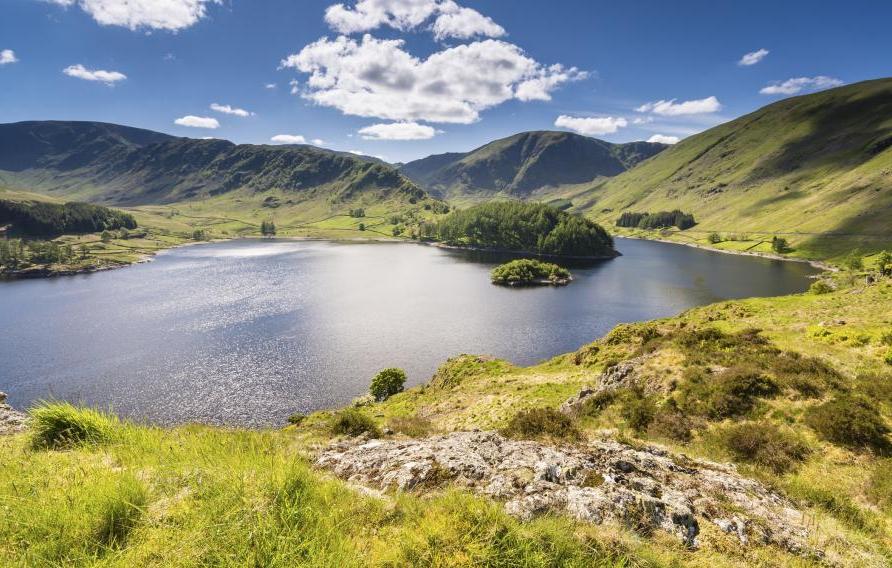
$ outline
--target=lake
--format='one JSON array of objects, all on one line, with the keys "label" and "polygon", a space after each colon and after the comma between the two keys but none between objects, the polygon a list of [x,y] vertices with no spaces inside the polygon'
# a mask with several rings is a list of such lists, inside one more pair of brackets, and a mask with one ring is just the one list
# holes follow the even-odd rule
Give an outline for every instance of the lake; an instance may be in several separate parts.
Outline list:
[{"label": "lake", "polygon": [[616,239],[622,257],[572,268],[576,281],[562,288],[503,288],[489,284],[488,271],[503,258],[406,243],[357,243],[249,239],[177,248],[159,254],[154,261],[118,270],[53,279],[0,282],[0,390],[9,393],[12,405],[25,408],[35,400],[54,398],[108,407],[121,414],[165,424],[193,421],[254,426],[282,424],[289,414],[342,405],[364,392],[377,369],[393,366],[405,368],[412,384],[424,383],[446,358],[463,353],[490,354],[524,366],[575,349],[607,333],[615,324],[674,315],[691,307],[731,298],[788,294],[805,290],[816,270],[805,264],[723,254],[663,243]]}]

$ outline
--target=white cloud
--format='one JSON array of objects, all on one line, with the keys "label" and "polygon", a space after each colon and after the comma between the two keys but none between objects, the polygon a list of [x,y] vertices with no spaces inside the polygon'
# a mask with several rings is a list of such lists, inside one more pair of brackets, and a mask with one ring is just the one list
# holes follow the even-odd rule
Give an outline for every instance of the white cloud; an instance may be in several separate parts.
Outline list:
[{"label": "white cloud", "polygon": [[368,157],[373,157],[386,162],[388,161],[385,156],[381,155],[372,155],[364,152],[360,150],[354,150],[348,150],[347,152],[354,155]]},{"label": "white cloud", "polygon": [[220,126],[219,122],[214,118],[208,117],[200,117],[192,115],[189,115],[179,118],[174,121],[177,125],[196,128],[216,129]]},{"label": "white cloud", "polygon": [[325,141],[321,139],[317,138],[311,140],[312,144],[318,146],[323,146],[325,145]]},{"label": "white cloud", "polygon": [[65,7],[77,5],[91,16],[100,24],[126,27],[132,30],[141,28],[160,29],[174,31],[190,27],[206,16],[206,5],[211,4],[221,4],[220,0],[48,0],[54,3]]},{"label": "white cloud", "polygon": [[299,93],[299,83],[300,82],[295,79],[289,80],[290,92],[293,95],[298,95]]},{"label": "white cloud", "polygon": [[8,49],[3,49],[0,53],[0,65],[3,65],[15,63],[19,61],[15,54],[14,50]]},{"label": "white cloud", "polygon": [[272,90],[276,89],[277,87],[276,83],[268,83],[264,85],[264,87],[265,89]]},{"label": "white cloud", "polygon": [[646,117],[637,117],[633,119],[632,124],[637,125],[642,125],[651,123],[654,121],[653,117],[648,116]]},{"label": "white cloud", "polygon": [[342,35],[334,39],[322,38],[282,61],[282,67],[293,68],[310,75],[302,96],[320,105],[340,109],[344,114],[400,121],[418,121],[467,124],[477,121],[481,111],[515,98],[521,100],[549,100],[551,92],[562,83],[587,77],[585,72],[556,65],[546,67],[527,56],[518,46],[498,40],[486,40],[447,48],[420,59],[407,52],[403,40],[382,40],[365,35],[360,42]]},{"label": "white cloud", "polygon": [[117,82],[125,80],[128,77],[122,73],[116,71],[96,70],[88,69],[80,64],[76,64],[63,69],[63,73],[68,76],[84,80],[101,82],[111,86]]},{"label": "white cloud", "polygon": [[213,103],[210,105],[210,109],[220,113],[242,117],[246,117],[253,116],[255,113],[239,108],[228,105],[222,105],[217,103]]},{"label": "white cloud", "polygon": [[452,0],[359,0],[351,7],[341,3],[328,7],[325,14],[325,20],[332,29],[344,34],[348,34],[371,31],[383,25],[403,31],[414,30],[433,19],[433,23],[427,26],[438,40],[452,37],[466,39],[478,36],[489,37],[500,37],[506,34],[504,29],[488,17],[475,10],[461,6]]},{"label": "white cloud", "polygon": [[714,95],[703,99],[686,101],[675,103],[676,99],[666,100],[661,100],[644,104],[635,109],[638,112],[651,112],[658,115],[665,116],[679,116],[686,115],[705,114],[717,112],[722,109],[722,105]]},{"label": "white cloud", "polygon": [[439,4],[440,15],[436,19],[431,28],[436,39],[440,40],[451,37],[465,39],[477,36],[494,37],[502,37],[507,32],[490,18],[473,9],[462,7],[450,0]]},{"label": "white cloud", "polygon": [[386,124],[376,124],[361,128],[358,132],[364,139],[371,140],[423,140],[432,138],[438,133],[433,127],[412,122],[397,122]]},{"label": "white cloud", "polygon": [[763,60],[770,52],[769,50],[762,48],[756,51],[747,53],[741,57],[742,58],[738,61],[738,65],[743,66],[751,66],[756,64]]},{"label": "white cloud", "polygon": [[782,82],[775,82],[762,88],[759,92],[765,95],[793,95],[804,91],[816,91],[839,86],[845,83],[838,79],[826,76],[816,76],[811,78],[807,77],[792,78]]},{"label": "white cloud", "polygon": [[665,135],[661,134],[654,134],[646,141],[652,143],[659,143],[672,145],[677,143],[680,139],[676,136]]},{"label": "white cloud", "polygon": [[306,140],[304,136],[300,135],[280,134],[271,137],[271,141],[275,143],[282,144],[305,144]]},{"label": "white cloud", "polygon": [[626,119],[621,117],[591,117],[587,118],[579,117],[573,117],[565,115],[560,115],[554,122],[555,126],[568,129],[584,135],[592,136],[615,133],[620,128],[626,127],[628,123]]}]

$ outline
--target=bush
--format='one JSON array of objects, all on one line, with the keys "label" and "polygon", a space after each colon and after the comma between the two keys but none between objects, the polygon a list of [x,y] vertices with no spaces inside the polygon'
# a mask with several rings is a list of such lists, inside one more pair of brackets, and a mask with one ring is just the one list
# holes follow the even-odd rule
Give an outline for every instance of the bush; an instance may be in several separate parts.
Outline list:
[{"label": "bush", "polygon": [[774,236],[771,245],[774,252],[781,254],[788,252],[792,250],[785,238]]},{"label": "bush", "polygon": [[867,490],[867,495],[871,502],[888,511],[892,511],[892,459],[885,459],[879,461],[876,465],[869,480]]},{"label": "bush", "polygon": [[616,390],[602,390],[595,393],[590,397],[580,406],[576,412],[577,416],[586,416],[593,417],[597,416],[602,412],[616,400],[617,394]]},{"label": "bush", "polygon": [[332,419],[331,426],[332,433],[336,435],[345,435],[353,437],[366,433],[372,438],[380,437],[381,433],[376,423],[372,418],[360,411],[353,409],[345,409],[335,414]]},{"label": "bush", "polygon": [[843,376],[837,371],[819,359],[807,356],[803,356],[794,352],[786,352],[772,359],[770,369],[781,384],[790,387],[807,397],[817,397],[824,393],[827,388],[839,388],[843,383]]},{"label": "bush", "polygon": [[397,368],[388,368],[380,371],[376,375],[372,380],[369,391],[376,401],[383,401],[396,394],[403,391],[407,376],[404,370]]},{"label": "bush", "polygon": [[809,288],[809,292],[813,294],[820,295],[830,293],[834,291],[834,289],[827,281],[823,280],[817,280],[811,284]]},{"label": "bush", "polygon": [[304,414],[298,413],[294,413],[287,418],[287,422],[292,425],[300,425],[308,417]]},{"label": "bush", "polygon": [[689,382],[682,387],[684,409],[692,413],[718,420],[744,416],[754,408],[758,398],[777,394],[780,389],[774,381],[764,375],[756,368],[746,365],[736,365],[725,370],[715,377],[702,371],[689,377]]},{"label": "bush", "polygon": [[708,235],[707,239],[710,244],[718,244],[722,242],[723,240],[720,234],[718,233],[713,232]]},{"label": "bush", "polygon": [[854,395],[842,395],[820,405],[808,409],[805,415],[805,422],[824,439],[835,444],[855,449],[887,450],[889,443],[887,437],[889,430],[884,421],[875,402],[863,397]]},{"label": "bush", "polygon": [[723,442],[725,447],[731,454],[736,461],[749,463],[770,469],[775,473],[780,474],[790,470],[793,466],[807,458],[810,452],[808,446],[795,435],[790,432],[782,430],[770,423],[740,423],[727,428],[723,433]]},{"label": "bush", "polygon": [[884,357],[884,363],[888,365],[892,365],[892,348],[890,348],[886,353]]},{"label": "bush", "polygon": [[582,436],[569,417],[551,408],[536,408],[527,410],[523,410],[515,414],[506,427],[501,430],[502,434],[507,437],[522,439],[550,438],[561,439],[579,440]]},{"label": "bush", "polygon": [[646,432],[648,427],[655,417],[657,410],[655,400],[651,397],[647,397],[638,392],[630,391],[622,400],[621,416],[626,420],[627,425],[639,434]]},{"label": "bush", "polygon": [[670,398],[655,413],[652,420],[649,425],[647,431],[649,436],[665,438],[679,442],[686,443],[692,439],[692,424],[690,419],[679,409],[675,400]]},{"label": "bush", "polygon": [[59,449],[90,444],[101,444],[112,439],[116,428],[119,424],[117,418],[100,412],[94,409],[77,407],[67,402],[42,403],[30,410],[31,420],[30,426],[32,447],[40,449]]}]

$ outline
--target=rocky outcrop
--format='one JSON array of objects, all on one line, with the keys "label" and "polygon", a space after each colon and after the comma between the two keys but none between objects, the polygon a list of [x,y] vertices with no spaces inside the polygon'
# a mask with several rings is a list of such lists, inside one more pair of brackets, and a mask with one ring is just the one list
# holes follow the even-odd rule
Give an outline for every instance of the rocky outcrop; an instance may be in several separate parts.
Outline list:
[{"label": "rocky outcrop", "polygon": [[501,500],[510,514],[526,519],[544,512],[563,512],[581,520],[599,524],[612,519],[640,531],[662,530],[673,534],[690,546],[696,546],[701,522],[709,522],[738,537],[743,544],[754,542],[772,543],[794,553],[813,553],[806,544],[807,534],[802,513],[781,496],[756,481],[739,476],[733,466],[672,456],[658,448],[637,449],[608,439],[579,446],[556,447],[532,441],[509,440],[494,432],[458,432],[420,440],[350,440],[333,444],[321,452],[317,464],[350,482],[378,489],[408,490],[434,487],[449,483]]},{"label": "rocky outcrop", "polygon": [[18,432],[24,430],[26,426],[27,415],[14,409],[6,403],[7,396],[6,393],[0,392],[0,435]]},{"label": "rocky outcrop", "polygon": [[638,371],[644,362],[646,357],[640,357],[621,362],[605,369],[599,377],[596,385],[584,388],[561,405],[559,411],[569,415],[575,414],[584,407],[587,401],[599,393],[605,391],[610,391],[637,386]]}]

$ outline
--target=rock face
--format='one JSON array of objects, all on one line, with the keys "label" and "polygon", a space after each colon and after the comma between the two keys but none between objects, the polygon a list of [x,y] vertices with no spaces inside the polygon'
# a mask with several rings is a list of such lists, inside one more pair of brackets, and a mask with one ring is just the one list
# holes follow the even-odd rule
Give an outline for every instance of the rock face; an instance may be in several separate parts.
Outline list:
[{"label": "rock face", "polygon": [[435,487],[449,482],[503,501],[509,514],[525,519],[547,511],[563,512],[581,520],[597,523],[612,519],[644,532],[660,529],[676,535],[689,546],[696,546],[701,523],[705,520],[738,537],[743,544],[754,542],[772,543],[794,553],[816,553],[807,546],[807,534],[802,513],[782,497],[756,481],[739,476],[733,466],[672,456],[657,448],[638,449],[613,441],[599,441],[580,446],[555,447],[536,442],[509,440],[494,432],[457,432],[421,440],[351,440],[332,444],[320,454],[317,465],[329,469],[345,480],[374,488],[404,490]]},{"label": "rock face", "polygon": [[26,414],[16,411],[6,403],[7,396],[6,393],[0,392],[0,435],[18,432],[25,429],[27,416]]}]

